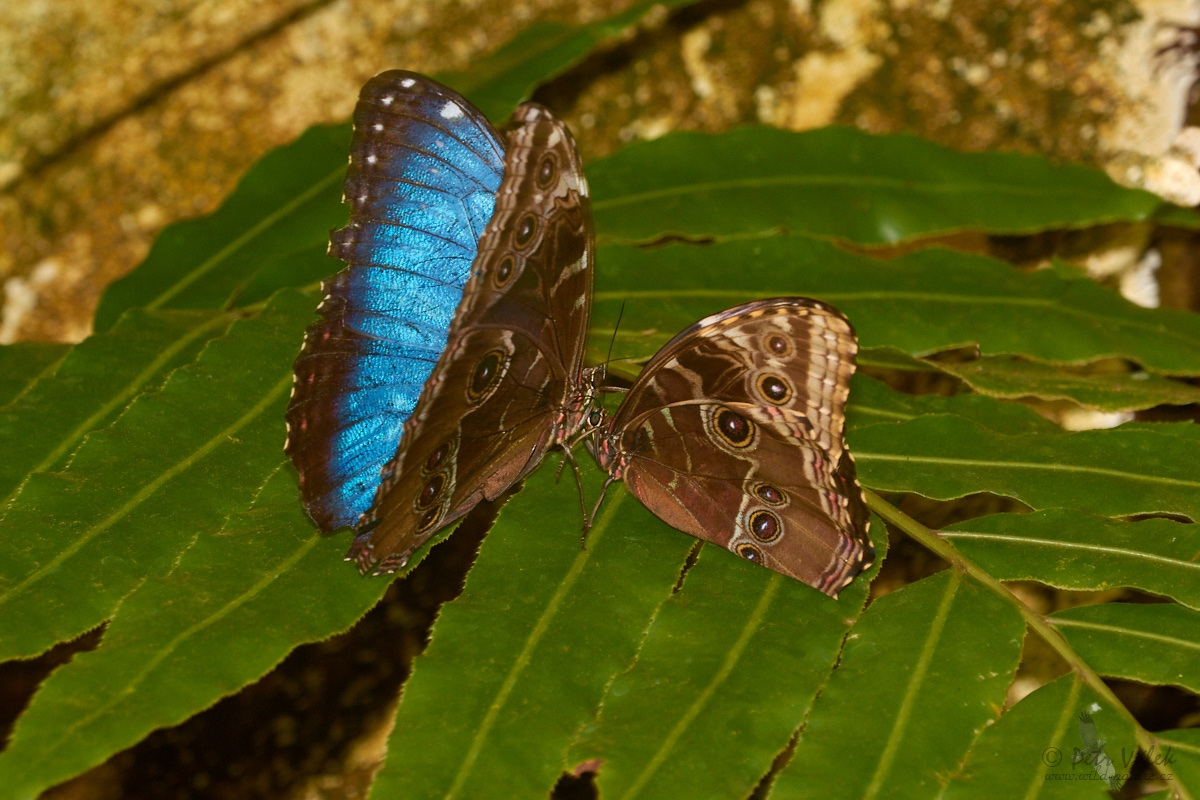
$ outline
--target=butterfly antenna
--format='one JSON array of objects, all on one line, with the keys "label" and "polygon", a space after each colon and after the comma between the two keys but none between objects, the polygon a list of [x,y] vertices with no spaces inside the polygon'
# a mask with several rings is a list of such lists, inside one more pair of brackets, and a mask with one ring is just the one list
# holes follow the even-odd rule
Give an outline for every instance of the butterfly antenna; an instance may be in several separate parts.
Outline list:
[{"label": "butterfly antenna", "polygon": [[611,357],[620,323],[622,319],[625,306],[625,301],[623,300],[619,311],[618,316],[610,342],[609,346],[603,366],[604,375],[607,376],[608,366],[611,362]]}]

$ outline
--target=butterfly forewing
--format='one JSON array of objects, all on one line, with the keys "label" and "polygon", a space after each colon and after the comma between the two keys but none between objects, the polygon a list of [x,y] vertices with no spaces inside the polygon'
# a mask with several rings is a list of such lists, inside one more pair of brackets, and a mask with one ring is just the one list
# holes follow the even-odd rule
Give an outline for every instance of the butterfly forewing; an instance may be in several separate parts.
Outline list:
[{"label": "butterfly forewing", "polygon": [[483,499],[495,499],[536,466],[547,449],[568,437],[577,416],[565,412],[587,403],[588,389],[581,367],[592,281],[591,217],[580,163],[567,128],[540,106],[525,104],[515,114],[495,213],[485,229],[463,298],[450,329],[449,344],[422,393],[370,511],[365,516],[349,555],[363,572],[387,573],[402,567],[409,555],[439,528],[466,513]]},{"label": "butterfly forewing", "polygon": [[674,527],[727,548],[755,562],[798,579],[833,596],[874,559],[867,530],[869,519],[851,458],[843,443],[844,409],[857,346],[851,325],[833,308],[805,298],[780,298],[743,305],[701,321],[673,339],[644,369],[608,428],[608,455],[601,459],[647,507]]},{"label": "butterfly forewing", "polygon": [[322,319],[310,327],[295,365],[295,385],[288,411],[289,435],[287,450],[299,472],[305,506],[320,528],[328,531],[356,523],[371,504],[380,483],[381,470],[397,450],[403,423],[412,411],[422,387],[446,345],[449,326],[477,251],[477,242],[492,213],[503,167],[503,144],[494,128],[457,93],[419,74],[391,70],[370,79],[360,94],[343,197],[351,209],[349,225],[331,235],[330,254],[351,265],[323,284],[326,296],[319,309]]}]

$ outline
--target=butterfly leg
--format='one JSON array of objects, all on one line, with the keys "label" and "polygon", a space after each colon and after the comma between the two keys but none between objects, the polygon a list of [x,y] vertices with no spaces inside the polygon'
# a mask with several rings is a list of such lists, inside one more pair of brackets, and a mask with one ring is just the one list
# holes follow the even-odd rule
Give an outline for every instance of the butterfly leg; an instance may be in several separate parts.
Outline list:
[{"label": "butterfly leg", "polygon": [[582,481],[582,477],[580,469],[572,454],[570,442],[561,446],[564,453],[564,458],[560,462],[556,478],[556,482],[561,473],[565,463],[569,462],[573,470],[575,476],[581,507],[581,517],[585,524],[585,530],[588,519],[588,515]]},{"label": "butterfly leg", "polygon": [[606,494],[608,487],[616,480],[610,476],[605,482],[602,487],[598,498],[592,510],[590,515],[585,515],[585,521],[583,533],[581,537],[581,548],[586,549],[586,537],[594,523],[594,519],[597,514]]}]

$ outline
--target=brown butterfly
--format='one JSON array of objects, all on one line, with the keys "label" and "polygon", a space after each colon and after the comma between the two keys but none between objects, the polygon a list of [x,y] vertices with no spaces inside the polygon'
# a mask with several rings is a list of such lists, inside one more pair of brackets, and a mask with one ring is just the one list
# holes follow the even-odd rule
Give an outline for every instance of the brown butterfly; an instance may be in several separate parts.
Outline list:
[{"label": "brown butterfly", "polygon": [[678,334],[653,357],[633,384],[617,412],[594,432],[588,446],[608,476],[605,487],[622,478],[632,493],[656,515],[675,528],[728,549],[753,562],[806,583],[833,597],[875,560],[868,533],[869,517],[851,455],[843,443],[844,410],[858,345],[850,323],[838,310],[813,299],[793,297],[751,302],[706,318]]},{"label": "brown butterfly", "polygon": [[405,566],[411,553],[441,527],[464,515],[484,499],[493,500],[535,468],[549,448],[569,445],[592,406],[596,373],[581,366],[593,284],[592,222],[586,180],[568,127],[541,106],[527,102],[515,112],[494,213],[480,238],[479,249],[448,335],[448,342],[404,427],[396,455],[387,465],[373,504],[356,527],[356,538],[347,555],[363,573],[386,574]]}]

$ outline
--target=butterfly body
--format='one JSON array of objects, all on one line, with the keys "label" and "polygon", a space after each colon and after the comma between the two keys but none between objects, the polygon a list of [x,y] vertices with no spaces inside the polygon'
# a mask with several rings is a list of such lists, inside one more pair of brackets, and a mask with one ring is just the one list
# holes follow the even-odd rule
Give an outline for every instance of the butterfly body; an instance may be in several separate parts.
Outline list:
[{"label": "butterfly body", "polygon": [[590,448],[611,481],[621,480],[650,510],[673,527],[726,548],[754,562],[803,581],[833,596],[873,561],[868,515],[855,474],[854,462],[843,441],[844,409],[857,346],[851,325],[833,308],[808,298],[777,298],[742,305],[700,321],[669,342],[645,367],[616,413],[591,436]]},{"label": "butterfly body", "polygon": [[446,346],[451,322],[476,257],[478,240],[492,215],[503,172],[504,144],[497,130],[459,94],[419,74],[394,70],[375,76],[361,89],[343,198],[351,209],[349,224],[332,234],[329,253],[350,265],[322,285],[326,295],[318,309],[322,318],[310,327],[294,368],[294,388],[288,410],[288,452],[298,470],[305,508],[323,531],[354,525],[371,506],[381,481],[381,470],[396,453],[404,422],[412,413],[422,388]]},{"label": "butterfly body", "polygon": [[547,449],[568,443],[579,430],[593,403],[597,375],[581,365],[594,277],[590,206],[581,166],[568,128],[537,104],[523,104],[515,114],[494,214],[479,242],[479,251],[449,332],[449,341],[405,426],[397,452],[384,471],[375,501],[356,528],[357,536],[347,556],[365,573],[386,574],[402,567],[416,546],[484,500],[494,500],[537,466]]}]

